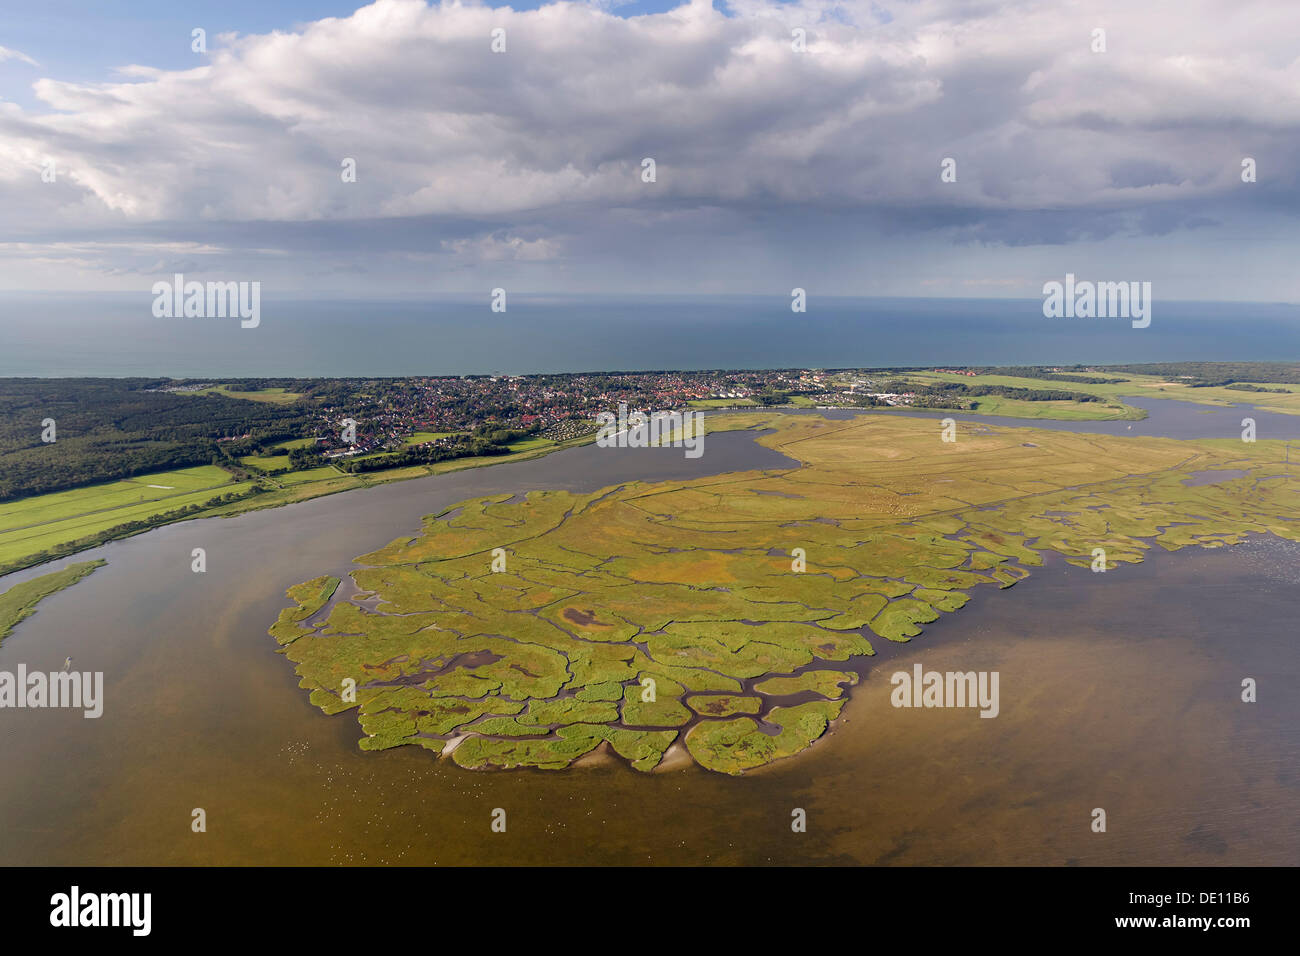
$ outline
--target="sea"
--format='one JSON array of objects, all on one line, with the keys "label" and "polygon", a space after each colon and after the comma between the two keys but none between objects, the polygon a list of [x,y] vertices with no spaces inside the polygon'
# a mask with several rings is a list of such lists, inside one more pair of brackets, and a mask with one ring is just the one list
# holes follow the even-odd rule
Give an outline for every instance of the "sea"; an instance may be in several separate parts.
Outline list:
[{"label": "sea", "polygon": [[1135,330],[1126,319],[1044,318],[1040,299],[837,298],[809,296],[806,313],[792,313],[789,298],[765,296],[644,296],[602,297],[510,294],[504,312],[492,312],[490,289],[479,296],[442,296],[425,300],[287,299],[264,293],[257,328],[242,328],[238,318],[155,318],[148,293],[0,293],[0,377],[128,376],[204,378],[261,377],[367,377],[661,370],[886,367],[1045,364],[1112,364],[1185,361],[1300,361],[1300,305],[1281,303],[1154,302],[1150,327]]}]

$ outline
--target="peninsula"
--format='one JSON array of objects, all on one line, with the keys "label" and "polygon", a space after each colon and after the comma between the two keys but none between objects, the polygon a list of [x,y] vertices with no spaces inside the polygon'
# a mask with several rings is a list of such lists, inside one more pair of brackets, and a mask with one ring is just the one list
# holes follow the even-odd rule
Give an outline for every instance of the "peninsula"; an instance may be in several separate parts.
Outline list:
[{"label": "peninsula", "polygon": [[471,769],[562,768],[598,748],[614,752],[640,771],[656,768],[674,743],[707,770],[738,774],[798,753],[826,733],[877,640],[908,642],[941,614],[959,611],[974,587],[1010,587],[1030,574],[1048,550],[1102,574],[1137,561],[1151,548],[1220,547],[1261,532],[1300,541],[1300,501],[1285,468],[1283,442],[1134,438],[964,424],[945,442],[940,421],[870,416],[834,421],[819,416],[761,412],[716,419],[712,428],[769,428],[758,441],[802,462],[800,468],[656,483],[633,482],[582,495],[555,491],[475,499],[425,519],[421,533],[359,557],[350,587],[325,576],[290,590],[294,603],[272,630],[315,703],[327,714],[355,711],[367,751],[415,744]]}]

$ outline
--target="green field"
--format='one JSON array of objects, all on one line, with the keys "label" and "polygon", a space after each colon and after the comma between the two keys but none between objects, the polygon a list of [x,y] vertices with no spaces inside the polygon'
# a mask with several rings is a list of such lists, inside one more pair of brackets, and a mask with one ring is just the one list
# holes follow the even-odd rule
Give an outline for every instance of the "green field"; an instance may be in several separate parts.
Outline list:
[{"label": "green field", "polygon": [[218,385],[210,388],[179,394],[194,395],[218,394],[229,398],[274,404],[290,404],[302,398],[301,394],[288,392],[284,387],[267,388],[254,391],[231,391],[227,385]]},{"label": "green field", "polygon": [[291,465],[289,456],[255,456],[246,456],[239,459],[241,464],[255,467],[267,472],[272,472],[288,470]]},{"label": "green field", "polygon": [[450,437],[455,432],[416,432],[404,439],[404,445],[413,445],[431,441],[442,438]]},{"label": "green field", "polygon": [[125,480],[13,501],[0,502],[0,534],[25,526],[68,519],[110,509],[133,506],[143,502],[167,499],[193,492],[219,487],[231,482],[231,474],[216,466],[199,466],[193,468],[152,474]]},{"label": "green field", "polygon": [[691,408],[710,409],[736,407],[751,407],[759,405],[755,400],[747,398],[720,398],[718,399],[703,399],[693,400],[687,403]]},{"label": "green field", "polygon": [[274,480],[280,485],[296,485],[340,477],[342,473],[330,464],[316,468],[274,476]]},{"label": "green field", "polygon": [[107,530],[118,525],[196,504],[247,485],[234,481],[228,472],[213,466],[199,467],[156,473],[122,481],[0,503],[0,566],[5,566],[36,552]]},{"label": "green field", "polygon": [[[239,463],[254,467],[266,472],[286,471],[293,466],[288,455],[257,454],[241,457]],[[311,447],[316,444],[316,438],[301,438],[275,442],[268,446],[267,451],[282,449],[289,451]]]},{"label": "green field", "polygon": [[553,440],[534,436],[509,443],[508,447],[511,454],[518,454],[552,447],[556,444]]}]

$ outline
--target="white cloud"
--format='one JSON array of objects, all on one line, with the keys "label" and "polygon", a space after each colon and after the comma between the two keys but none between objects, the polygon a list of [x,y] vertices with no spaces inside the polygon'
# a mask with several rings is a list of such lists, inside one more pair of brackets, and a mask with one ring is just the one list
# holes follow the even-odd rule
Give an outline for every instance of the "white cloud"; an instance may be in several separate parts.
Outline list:
[{"label": "white cloud", "polygon": [[[936,174],[942,156],[958,157],[964,203],[1026,207],[1108,201],[1117,195],[1103,174],[1107,162],[1156,156],[1177,166],[1175,194],[1203,196],[1230,184],[1235,160],[1197,146],[1231,134],[1236,152],[1293,131],[1300,120],[1300,65],[1286,40],[1300,24],[1300,7],[1246,3],[1252,45],[1226,57],[1224,37],[1207,42],[1200,25],[1219,16],[1226,34],[1243,36],[1241,4],[1195,0],[1172,13],[1118,3],[981,5],[925,0],[896,9],[894,21],[879,26],[867,5],[740,3],[729,18],[700,1],[661,15],[624,19],[575,2],[525,12],[457,4],[429,7],[418,0],[380,0],[347,18],[320,20],[299,32],[232,38],[202,66],[186,71],[130,70],[129,81],[87,85],[42,78],[34,91],[54,112],[37,116],[10,108],[0,115],[0,157],[32,170],[46,154],[61,158],[75,184],[124,219],[303,219],[422,215],[499,215],[568,203],[637,203],[652,199],[867,203],[944,198]],[[1093,55],[1087,47],[1093,23],[1107,23],[1110,52]],[[789,24],[807,24],[811,49],[801,56],[790,49]],[[639,161],[648,154],[660,163],[659,182],[649,188],[639,180]],[[359,182],[341,184],[337,166],[346,155],[358,159]],[[507,29],[507,53],[491,54],[488,34],[495,26]],[[1011,174],[1023,189],[1004,189]]]},{"label": "white cloud", "polygon": [[40,66],[34,59],[19,51],[0,46],[0,63],[11,59],[15,59],[34,67]]},{"label": "white cloud", "polygon": [[[71,230],[200,229],[204,223],[242,223],[266,233],[272,224],[342,224],[435,219],[438,235],[409,238],[406,251],[437,249],[462,261],[513,262],[558,258],[561,236],[585,235],[587,249],[619,246],[634,221],[670,245],[678,225],[763,218],[772,242],[781,230],[808,236],[824,211],[884,218],[886,230],[948,229],[980,242],[1064,241],[1061,226],[1016,217],[1045,210],[1078,213],[1069,226],[1095,236],[1147,220],[1116,218],[1117,209],[1240,201],[1240,157],[1259,156],[1261,175],[1298,183],[1287,168],[1300,145],[1299,5],[1259,0],[1188,0],[1182,3],[926,0],[882,6],[874,2],[732,0],[726,16],[702,0],[656,15],[619,18],[602,2],[563,2],[524,12],[456,2],[379,0],[347,17],[321,20],[289,33],[224,37],[188,71],[129,65],[112,81],[89,84],[42,78],[33,87],[44,112],[0,102],[0,197],[11,236],[35,241]],[[50,156],[58,161],[59,182],[41,183],[40,166]],[[940,183],[942,158],[957,159],[958,182]],[[1091,30],[1107,29],[1107,53],[1090,52]],[[507,30],[507,53],[490,52],[490,31]],[[791,50],[792,28],[807,29],[808,53]],[[343,158],[357,161],[357,183],[340,181]],[[640,181],[644,157],[657,161],[657,183]],[[1162,229],[1181,228],[1174,214],[1158,218]]]}]

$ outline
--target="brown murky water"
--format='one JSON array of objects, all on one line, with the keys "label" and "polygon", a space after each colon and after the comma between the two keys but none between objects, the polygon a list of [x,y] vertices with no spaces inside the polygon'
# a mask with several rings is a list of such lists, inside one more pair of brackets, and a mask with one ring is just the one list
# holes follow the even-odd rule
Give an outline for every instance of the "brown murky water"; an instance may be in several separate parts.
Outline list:
[{"label": "brown murky water", "polygon": [[[346,571],[351,557],[416,528],[419,516],[472,495],[537,487],[594,488],[641,474],[650,478],[780,465],[780,458],[740,436],[716,436],[703,460],[685,461],[679,451],[574,450],[534,461],[339,495],[271,512],[172,526],[97,550],[110,565],[47,603],[0,646],[0,668],[58,669],[70,653],[78,670],[104,670],[107,702],[100,721],[61,711],[0,711],[0,864],[695,863],[1300,864],[1300,655],[1291,625],[1300,615],[1300,548],[1259,538],[1237,548],[1152,555],[1147,564],[1098,575],[1054,561],[1011,590],[980,589],[967,609],[943,617],[907,646],[876,640],[879,652],[832,731],[806,754],[736,779],[689,767],[646,775],[614,762],[559,772],[472,773],[412,748],[365,755],[353,716],[326,717],[311,706],[265,630],[283,605],[285,587],[321,573]],[[975,710],[894,709],[888,675],[918,662],[928,670],[998,670],[1001,715],[981,720]],[[1259,703],[1240,702],[1242,678],[1257,678]],[[193,547],[208,549],[208,573],[189,571]],[[1108,833],[1089,830],[1094,807],[1108,811]],[[191,810],[207,811],[208,833],[190,832]],[[791,810],[807,810],[807,833],[791,833]],[[507,810],[507,833],[490,832],[491,811]]]}]

